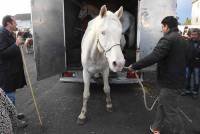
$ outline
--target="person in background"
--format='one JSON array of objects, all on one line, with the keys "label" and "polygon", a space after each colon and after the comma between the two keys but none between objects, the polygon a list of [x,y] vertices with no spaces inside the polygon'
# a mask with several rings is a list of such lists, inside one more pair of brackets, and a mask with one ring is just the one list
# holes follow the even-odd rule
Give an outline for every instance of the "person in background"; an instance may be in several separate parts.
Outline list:
[{"label": "person in background", "polygon": [[191,39],[190,38],[191,31],[190,30],[187,25],[186,27],[185,25],[184,30],[182,34],[183,37],[187,40]]},{"label": "person in background", "polygon": [[178,32],[178,23],[176,18],[172,16],[166,16],[162,21],[162,30],[164,35],[158,42],[156,46],[152,52],[147,56],[133,64],[129,66],[129,70],[139,70],[146,67],[157,63],[157,83],[160,88],[159,100],[156,114],[155,119],[153,123],[150,127],[150,130],[155,134],[160,134],[160,133],[166,122],[168,123],[169,127],[170,134],[185,134],[183,122],[178,110],[178,104],[177,99],[179,94],[179,89],[183,89],[185,80],[185,69],[188,57],[187,54],[188,43]]},{"label": "person in background", "polygon": [[[0,89],[1,87],[12,102],[15,106],[16,98],[16,89],[23,88],[26,84],[25,76],[24,71],[22,57],[19,45],[22,44],[22,40],[21,37],[14,38],[16,37],[13,36],[13,32],[16,31],[16,21],[14,17],[9,15],[7,15],[3,18],[2,22],[2,26],[3,26],[0,30]],[[23,118],[25,116],[21,113],[19,113],[18,116],[19,119]]]},{"label": "person in background", "polygon": [[185,26],[182,34],[183,36],[187,36],[189,30],[188,26]]},{"label": "person in background", "polygon": [[199,34],[198,42],[199,40],[200,42],[200,29],[198,29],[199,31],[198,35]]},{"label": "person in background", "polygon": [[32,37],[29,37],[28,39],[27,37],[24,43],[25,50],[27,54],[29,54],[33,52],[33,42]]},{"label": "person in background", "polygon": [[200,43],[199,38],[200,34],[198,29],[192,29],[191,32],[191,37],[189,41],[190,48],[192,51],[192,58],[188,64],[186,68],[186,85],[184,90],[182,94],[182,96],[188,95],[192,95],[194,99],[195,98],[199,97],[198,96],[200,83],[199,79],[200,71]]},{"label": "person in background", "polygon": [[29,30],[30,29],[25,29],[25,31],[22,37],[23,37],[24,41],[24,45],[26,53],[29,54],[33,52],[32,50],[33,48],[32,49],[33,46],[32,35]]}]

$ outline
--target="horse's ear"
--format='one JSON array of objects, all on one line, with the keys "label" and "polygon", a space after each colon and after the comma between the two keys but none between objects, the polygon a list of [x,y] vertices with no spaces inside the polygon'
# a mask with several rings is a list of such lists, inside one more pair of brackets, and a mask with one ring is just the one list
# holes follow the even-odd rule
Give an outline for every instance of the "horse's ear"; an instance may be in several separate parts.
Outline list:
[{"label": "horse's ear", "polygon": [[118,9],[119,10],[115,12],[115,15],[120,19],[122,17],[123,13],[123,6],[122,6]]},{"label": "horse's ear", "polygon": [[102,17],[104,17],[106,14],[107,10],[106,5],[103,5],[100,10],[99,16],[100,15]]}]

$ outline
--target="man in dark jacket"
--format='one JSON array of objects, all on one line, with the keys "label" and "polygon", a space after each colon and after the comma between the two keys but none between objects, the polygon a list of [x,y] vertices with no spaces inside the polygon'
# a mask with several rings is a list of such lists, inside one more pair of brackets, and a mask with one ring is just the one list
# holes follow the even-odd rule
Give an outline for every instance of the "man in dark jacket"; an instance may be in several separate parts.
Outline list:
[{"label": "man in dark jacket", "polygon": [[[184,92],[183,91],[182,95],[192,95],[194,99],[198,97],[199,88],[200,84],[199,78],[200,68],[200,47],[199,34],[199,30],[197,29],[192,29],[191,32],[191,37],[189,41],[189,46],[192,51],[192,55],[191,59],[186,68],[186,86]],[[193,75],[193,79],[191,79],[192,77]]]},{"label": "man in dark jacket", "polygon": [[159,102],[155,119],[154,123],[151,127],[151,131],[156,134],[160,134],[160,132],[166,119],[170,126],[171,134],[185,134],[182,120],[179,114],[177,102],[178,93],[178,89],[182,89],[184,85],[185,77],[185,70],[187,59],[186,51],[188,46],[187,42],[179,35],[177,26],[178,24],[177,19],[172,16],[168,16],[162,20],[162,30],[164,35],[158,42],[152,53],[135,63],[129,66],[129,70],[138,70],[157,63],[157,80],[160,87]]},{"label": "man in dark jacket", "polygon": [[13,103],[14,105],[15,103],[15,95],[16,89],[21,88],[25,85],[26,85],[25,75],[24,74],[22,58],[19,46],[22,42],[21,38],[14,39],[16,38],[13,36],[13,32],[16,31],[16,22],[13,16],[8,15],[4,17],[2,23],[3,27],[0,30],[0,88],[2,88]]}]

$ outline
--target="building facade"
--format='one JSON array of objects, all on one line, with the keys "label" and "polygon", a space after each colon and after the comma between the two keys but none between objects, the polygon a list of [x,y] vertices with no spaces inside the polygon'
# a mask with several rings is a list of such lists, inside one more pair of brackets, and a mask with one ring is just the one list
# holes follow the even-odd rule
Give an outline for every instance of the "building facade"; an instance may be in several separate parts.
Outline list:
[{"label": "building facade", "polygon": [[192,0],[192,25],[200,25],[200,0]]},{"label": "building facade", "polygon": [[16,14],[15,17],[17,25],[18,28],[21,29],[26,29],[24,28],[28,29],[31,28],[31,24],[32,26],[31,21],[31,14],[27,13],[28,14]]}]

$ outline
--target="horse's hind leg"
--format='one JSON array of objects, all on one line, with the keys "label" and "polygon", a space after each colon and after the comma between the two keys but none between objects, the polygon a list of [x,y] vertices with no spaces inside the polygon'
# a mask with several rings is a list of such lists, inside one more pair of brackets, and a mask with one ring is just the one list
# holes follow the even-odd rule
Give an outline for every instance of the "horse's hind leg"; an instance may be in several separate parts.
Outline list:
[{"label": "horse's hind leg", "polygon": [[108,112],[112,112],[112,104],[110,94],[110,88],[108,80],[109,74],[109,68],[105,69],[107,70],[104,70],[103,74],[104,88],[103,88],[106,95],[106,109]]},{"label": "horse's hind leg", "polygon": [[90,77],[91,77],[89,73],[85,70],[83,70],[83,77],[84,85],[83,100],[83,104],[80,115],[78,117],[77,123],[81,125],[85,124],[86,119],[87,105],[88,100],[90,96],[90,90],[89,92],[90,82]]}]

